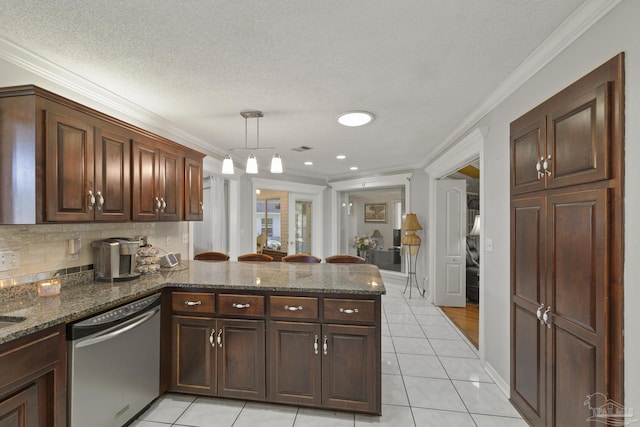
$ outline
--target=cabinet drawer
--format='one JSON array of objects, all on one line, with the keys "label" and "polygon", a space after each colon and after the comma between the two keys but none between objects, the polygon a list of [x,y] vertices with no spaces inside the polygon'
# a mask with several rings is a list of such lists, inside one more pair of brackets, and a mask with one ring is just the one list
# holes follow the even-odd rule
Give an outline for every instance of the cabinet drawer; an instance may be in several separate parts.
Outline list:
[{"label": "cabinet drawer", "polygon": [[374,323],[375,321],[375,301],[371,300],[341,299],[324,298],[324,317],[325,321],[352,321]]},{"label": "cabinet drawer", "polygon": [[299,319],[317,319],[318,315],[318,299],[311,297],[276,296],[271,296],[269,304],[271,316],[280,318]]},{"label": "cabinet drawer", "polygon": [[210,293],[172,292],[172,309],[174,312],[193,313],[202,313],[211,314],[215,313],[215,294]]},{"label": "cabinet drawer", "polygon": [[241,316],[264,316],[264,309],[265,305],[264,300],[264,296],[258,295],[223,294],[219,295],[219,313],[223,314]]}]

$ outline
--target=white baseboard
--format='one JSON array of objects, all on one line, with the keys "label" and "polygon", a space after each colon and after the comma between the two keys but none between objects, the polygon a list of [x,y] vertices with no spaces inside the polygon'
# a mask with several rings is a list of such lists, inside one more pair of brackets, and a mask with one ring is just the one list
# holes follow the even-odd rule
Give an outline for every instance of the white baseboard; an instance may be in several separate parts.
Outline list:
[{"label": "white baseboard", "polygon": [[487,361],[483,362],[483,366],[488,375],[489,375],[507,398],[511,397],[510,396],[510,386],[497,372]]}]

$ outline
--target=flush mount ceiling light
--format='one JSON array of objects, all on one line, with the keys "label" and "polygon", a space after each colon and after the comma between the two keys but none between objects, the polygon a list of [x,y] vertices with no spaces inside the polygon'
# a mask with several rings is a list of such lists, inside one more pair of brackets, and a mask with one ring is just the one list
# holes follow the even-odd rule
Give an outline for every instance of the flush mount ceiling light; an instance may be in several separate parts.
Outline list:
[{"label": "flush mount ceiling light", "polygon": [[341,124],[345,126],[354,127],[366,125],[374,119],[374,115],[372,113],[365,111],[349,111],[339,115],[336,120]]},{"label": "flush mount ceiling light", "polygon": [[341,160],[347,159],[346,158],[346,156],[344,155],[338,155],[337,154],[336,159]]},{"label": "flush mount ceiling light", "polygon": [[[222,174],[234,174],[234,169],[233,160],[230,153],[234,151],[249,151],[250,153],[247,159],[245,172],[249,174],[258,174],[258,167],[257,158],[254,152],[264,150],[275,150],[275,147],[260,147],[259,142],[259,119],[265,115],[260,111],[253,110],[240,112],[240,114],[245,120],[245,143],[244,147],[230,149],[228,154],[226,154],[223,160],[222,169]],[[248,140],[247,136],[248,132],[248,118],[256,118],[256,143],[255,147],[248,147]],[[283,168],[281,156],[276,152],[273,156],[271,163],[271,173],[283,173]]]}]

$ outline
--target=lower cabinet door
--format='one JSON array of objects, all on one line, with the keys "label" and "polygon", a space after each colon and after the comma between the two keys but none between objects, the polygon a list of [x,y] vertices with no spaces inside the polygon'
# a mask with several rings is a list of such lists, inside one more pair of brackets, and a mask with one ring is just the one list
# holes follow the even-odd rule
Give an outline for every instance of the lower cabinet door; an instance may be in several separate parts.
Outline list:
[{"label": "lower cabinet door", "polygon": [[212,395],[216,393],[215,368],[216,351],[214,347],[215,343],[214,330],[215,320],[210,318],[189,316],[174,316],[172,318],[172,371],[170,388],[175,391]]},{"label": "lower cabinet door", "polygon": [[6,399],[0,401],[0,427],[36,427],[40,426],[39,415],[39,408],[38,385],[35,383]]},{"label": "lower cabinet door", "polygon": [[376,328],[371,326],[353,326],[328,324],[322,326],[322,368],[323,372],[322,385],[322,406],[360,411],[373,412],[380,412],[380,384],[377,384],[376,378],[380,378],[380,350],[376,336]]},{"label": "lower cabinet door", "polygon": [[269,342],[271,346],[269,362],[269,400],[278,402],[311,405],[321,405],[321,365],[322,361],[321,346],[321,324],[279,321],[272,321],[269,328]]},{"label": "lower cabinet door", "polygon": [[265,396],[265,331],[264,320],[250,320],[218,319],[216,337],[221,338],[217,341],[218,349],[218,396],[235,397],[254,400],[264,400]]}]

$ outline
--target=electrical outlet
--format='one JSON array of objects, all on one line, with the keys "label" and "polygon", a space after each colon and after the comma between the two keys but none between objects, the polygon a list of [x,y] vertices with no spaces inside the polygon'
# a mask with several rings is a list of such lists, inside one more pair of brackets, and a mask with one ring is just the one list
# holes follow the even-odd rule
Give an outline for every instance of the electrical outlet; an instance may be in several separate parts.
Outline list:
[{"label": "electrical outlet", "polygon": [[20,267],[20,251],[4,251],[0,253],[0,271],[4,271],[16,269]]},{"label": "electrical outlet", "polygon": [[182,237],[182,243],[184,244],[188,244],[189,242],[189,235],[188,233],[184,233]]},{"label": "electrical outlet", "polygon": [[165,239],[165,245],[168,246],[166,247],[171,246],[172,241],[170,236],[167,235]]},{"label": "electrical outlet", "polygon": [[485,241],[485,250],[488,252],[493,252],[493,244],[492,239],[487,238]]}]

